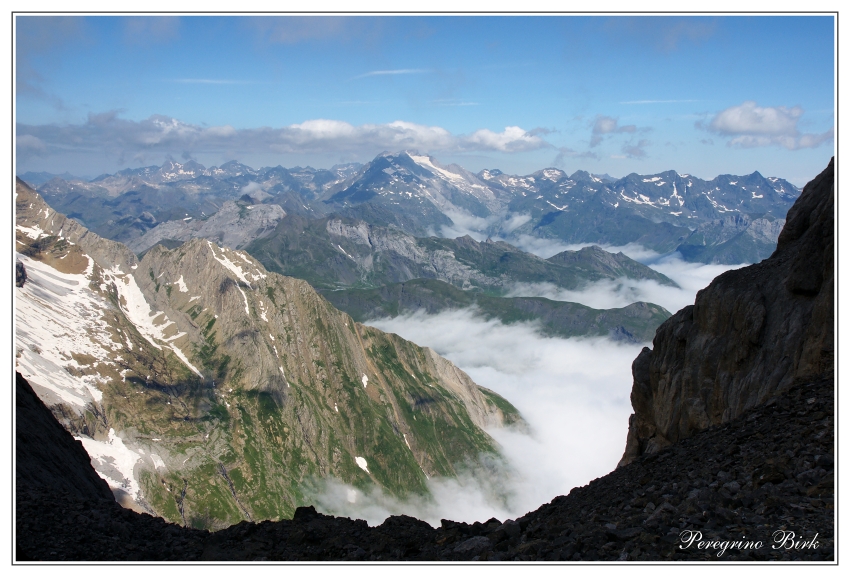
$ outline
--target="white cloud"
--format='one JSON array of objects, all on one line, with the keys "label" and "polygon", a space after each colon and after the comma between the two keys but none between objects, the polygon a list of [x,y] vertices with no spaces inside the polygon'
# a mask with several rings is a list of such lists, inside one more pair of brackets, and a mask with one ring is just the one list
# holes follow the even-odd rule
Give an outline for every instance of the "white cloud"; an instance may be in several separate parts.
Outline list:
[{"label": "white cloud", "polygon": [[833,128],[821,134],[800,134],[797,125],[804,112],[803,108],[796,106],[791,108],[783,107],[759,107],[755,101],[746,101],[740,105],[730,107],[718,113],[709,123],[708,130],[731,138],[727,145],[746,148],[776,145],[791,150],[816,147],[825,142],[832,140],[834,136]]},{"label": "white cloud", "polygon": [[403,121],[380,124],[353,125],[347,122],[331,119],[313,119],[279,128],[236,129],[229,125],[205,127],[187,123],[171,117],[156,115],[140,121],[121,119],[117,110],[99,114],[90,114],[86,123],[74,125],[17,125],[19,150],[32,149],[34,143],[42,142],[44,154],[74,151],[95,156],[114,156],[132,158],[139,154],[149,155],[154,152],[176,156],[182,153],[220,153],[230,155],[252,153],[350,153],[370,155],[386,150],[417,149],[423,151],[459,152],[481,151],[518,152],[551,146],[544,139],[515,126],[506,127],[500,134],[483,128],[468,135],[456,135],[439,126],[429,126]]},{"label": "white cloud", "polygon": [[746,101],[742,105],[730,107],[716,115],[711,121],[710,128],[722,134],[741,134],[786,135],[796,133],[796,125],[804,110],[798,106],[792,108],[780,107],[760,107],[753,101]]},{"label": "white cloud", "polygon": [[530,221],[532,218],[530,214],[511,213],[507,219],[502,221],[501,227],[501,231],[505,233],[509,233]]},{"label": "white cloud", "polygon": [[500,133],[495,133],[487,129],[481,129],[463,139],[463,146],[471,150],[489,150],[505,152],[514,152],[537,149],[548,145],[543,139],[526,131],[518,126],[508,126]]},{"label": "white cloud", "polygon": [[605,116],[597,116],[593,128],[593,134],[605,134],[615,132],[617,128],[617,119]]},{"label": "white cloud", "polygon": [[23,134],[25,135],[18,136],[16,140],[17,150],[20,152],[40,154],[46,152],[46,147],[43,141],[36,137],[31,135]]},{"label": "white cloud", "polygon": [[486,471],[472,469],[455,479],[430,479],[428,484],[432,498],[395,499],[378,492],[364,493],[356,490],[351,504],[351,488],[330,480],[315,501],[324,511],[367,519],[373,526],[391,514],[412,514],[438,527],[441,518],[472,522],[495,517],[501,520],[517,517],[612,470],[622,456],[631,408],[629,398],[631,387],[631,364],[641,346],[619,344],[603,339],[562,339],[541,337],[534,324],[505,325],[476,317],[473,311],[465,310],[430,316],[422,314],[370,322],[382,330],[394,332],[421,345],[430,346],[468,373],[475,382],[497,392],[516,405],[531,427],[531,434],[498,428],[487,430],[501,446],[506,463],[490,462]]},{"label": "white cloud", "polygon": [[453,221],[452,225],[444,225],[440,227],[439,235],[445,238],[456,238],[468,235],[479,242],[486,240],[487,236],[486,230],[498,220],[498,216],[492,216],[485,218],[475,216],[466,212],[462,212],[454,210],[445,210],[444,213]]},{"label": "white cloud", "polygon": [[239,190],[244,194],[250,194],[257,191],[262,190],[262,186],[257,182],[251,181],[246,185]]},{"label": "white cloud", "polygon": [[[465,211],[446,209],[443,213],[452,220],[453,224],[440,226],[439,235],[445,238],[456,238],[467,235],[478,241],[483,241],[490,237],[496,240],[505,240],[498,235],[508,234],[531,220],[531,215],[525,214],[510,213],[503,215],[494,214],[487,217],[478,217]],[[437,232],[431,229],[431,236],[435,236]]]}]

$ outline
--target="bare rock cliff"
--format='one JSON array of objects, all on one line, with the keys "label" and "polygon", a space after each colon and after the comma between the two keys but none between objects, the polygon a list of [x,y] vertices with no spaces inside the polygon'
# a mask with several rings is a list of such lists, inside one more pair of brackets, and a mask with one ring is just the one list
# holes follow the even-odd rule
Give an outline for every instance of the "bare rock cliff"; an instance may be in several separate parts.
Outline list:
[{"label": "bare rock cliff", "polygon": [[775,252],[765,261],[718,276],[708,287],[698,293],[694,305],[685,307],[658,328],[651,350],[645,347],[632,365],[634,384],[630,398],[635,412],[630,418],[626,450],[619,465],[628,464],[644,453],[652,453],[708,427],[727,422],[801,381],[834,375],[834,165],[834,161],[808,185],[789,212]]}]

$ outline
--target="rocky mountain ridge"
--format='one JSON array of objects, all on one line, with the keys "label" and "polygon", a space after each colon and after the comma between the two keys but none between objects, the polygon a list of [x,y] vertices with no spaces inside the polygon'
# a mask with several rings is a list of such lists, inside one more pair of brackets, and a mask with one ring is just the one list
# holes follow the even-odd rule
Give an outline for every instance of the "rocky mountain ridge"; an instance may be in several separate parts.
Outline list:
[{"label": "rocky mountain ridge", "polygon": [[140,262],[124,245],[103,239],[48,207],[35,192],[19,182],[16,191],[17,249],[27,277],[16,296],[16,365],[67,428],[82,440],[98,469],[126,504],[187,525],[218,528],[246,519],[282,518],[307,498],[313,480],[332,476],[362,491],[376,484],[392,494],[426,493],[428,476],[452,476],[484,454],[496,455],[498,446],[482,428],[521,421],[514,407],[493,392],[476,386],[467,375],[433,351],[358,323],[334,308],[303,281],[268,272],[248,254],[218,246],[205,239],[192,239],[173,251],[156,245]]},{"label": "rocky mountain ridge", "polygon": [[631,398],[635,413],[630,421],[628,441],[622,463],[628,463],[642,453],[652,453],[706,427],[727,422],[797,382],[831,375],[834,368],[834,161],[806,187],[790,212],[775,252],[763,262],[720,275],[698,294],[694,305],[683,308],[658,328],[651,350],[645,347],[633,364],[634,385]]},{"label": "rocky mountain ridge", "polygon": [[203,238],[211,240],[224,247],[235,249],[241,249],[251,242],[271,233],[287,213],[277,204],[256,204],[252,202],[225,201],[216,213],[209,218],[198,220],[188,217],[179,220],[164,222],[149,230],[143,235],[128,242],[127,246],[136,254],[144,253],[156,244],[181,243],[193,238]]},{"label": "rocky mountain ridge", "polygon": [[597,281],[650,280],[662,286],[677,286],[671,279],[622,254],[611,254],[597,247],[587,247],[577,251],[564,251],[545,260],[501,241],[477,241],[468,236],[452,239],[434,237],[418,238],[394,228],[371,225],[364,221],[337,217],[316,220],[288,215],[274,231],[244,247],[271,271],[305,279],[338,307],[361,321],[404,313],[425,312],[432,314],[444,310],[461,309],[477,303],[487,317],[499,317],[503,322],[540,321],[546,333],[564,336],[610,335],[633,342],[648,342],[657,325],[670,314],[661,307],[650,303],[635,303],[628,309],[593,310],[578,304],[539,298],[518,300],[505,298],[508,294],[530,290],[539,284],[570,290],[579,290]]},{"label": "rocky mountain ridge", "polygon": [[[382,154],[366,166],[351,186],[326,197],[324,201],[343,213],[363,204],[372,204],[406,216],[408,231],[420,236],[430,230],[453,230],[444,220],[458,221],[480,233],[515,241],[524,236],[557,239],[569,244],[592,243],[619,246],[636,243],[663,253],[675,250],[681,245],[711,249],[683,251],[687,258],[697,261],[731,263],[742,256],[740,248],[729,254],[723,245],[730,239],[711,234],[729,214],[747,217],[739,221],[735,244],[745,247],[744,253],[755,262],[769,255],[776,241],[775,236],[766,243],[750,239],[771,230],[770,223],[782,220],[799,192],[793,185],[779,178],[764,178],[757,172],[744,176],[721,175],[709,181],[669,171],[655,175],[630,175],[609,182],[580,170],[569,176],[561,170],[548,168],[524,177],[510,176],[494,170],[485,170],[474,176],[458,166],[442,167],[434,158],[411,151]],[[744,234],[753,221],[758,232]],[[443,215],[443,220],[431,214],[435,209]],[[694,229],[701,225],[703,229],[694,236]]]},{"label": "rocky mountain ridge", "polygon": [[[125,170],[113,175],[103,175],[91,181],[53,179],[37,187],[49,202],[104,236],[127,243],[161,222],[215,214],[223,202],[261,191],[265,202],[280,205],[287,213],[317,218],[335,214],[381,226],[393,226],[416,236],[457,236],[460,229],[517,243],[526,236],[558,240],[568,244],[600,244],[619,247],[633,242],[662,253],[680,249],[687,259],[704,262],[734,263],[743,257],[755,263],[771,253],[786,213],[800,191],[780,177],[763,178],[758,172],[743,176],[721,175],[709,181],[668,171],[654,175],[631,174],[619,179],[601,178],[579,170],[570,175],[551,167],[526,176],[507,175],[497,170],[483,170],[476,175],[456,165],[442,166],[435,158],[413,151],[385,152],[365,165],[340,165],[328,170],[274,167],[255,170],[235,162],[208,169],[193,162]],[[728,225],[728,216],[738,217],[733,228]]]},{"label": "rocky mountain ridge", "polygon": [[586,284],[603,279],[653,280],[661,285],[677,286],[671,279],[619,253],[615,255],[596,247],[589,247],[576,251],[565,251],[545,260],[502,241],[477,241],[468,235],[453,239],[436,237],[418,238],[393,228],[374,226],[364,221],[330,217],[319,220],[291,219],[281,221],[275,232],[245,247],[271,270],[303,278],[319,289],[332,289],[345,287],[372,288],[419,278],[435,278],[463,289],[478,289],[495,295],[502,294],[516,282],[534,283],[547,282],[564,289],[576,289]]},{"label": "rocky mountain ridge", "polygon": [[417,279],[402,283],[396,283],[373,289],[347,289],[323,292],[324,296],[339,309],[345,311],[358,321],[419,313],[432,315],[447,311],[471,308],[485,319],[497,318],[504,324],[519,322],[537,323],[541,334],[568,338],[573,337],[604,336],[615,341],[641,343],[650,342],[658,326],[669,317],[669,312],[659,306],[650,303],[638,302],[620,308],[608,309],[594,309],[577,303],[557,301],[539,297],[495,297],[476,291],[464,291],[442,281],[434,279]]}]

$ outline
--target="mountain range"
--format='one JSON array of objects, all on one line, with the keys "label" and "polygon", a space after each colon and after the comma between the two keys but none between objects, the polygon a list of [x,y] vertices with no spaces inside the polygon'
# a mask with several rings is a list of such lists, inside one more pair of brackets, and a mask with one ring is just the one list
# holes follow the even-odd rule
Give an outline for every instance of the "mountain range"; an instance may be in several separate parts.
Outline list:
[{"label": "mountain range", "polygon": [[[654,304],[640,303],[624,308],[599,311],[573,303],[562,303],[541,298],[502,300],[508,296],[522,296],[523,287],[544,283],[560,289],[576,290],[601,280],[650,280],[660,285],[677,286],[672,280],[621,253],[613,254],[594,247],[562,252],[545,260],[500,240],[478,241],[467,235],[455,239],[436,236],[416,237],[391,222],[386,226],[372,224],[362,219],[336,215],[317,217],[287,212],[272,200],[276,198],[257,187],[234,200],[225,200],[213,215],[188,216],[160,223],[125,242],[140,257],[157,244],[172,249],[193,238],[206,238],[228,248],[243,249],[260,261],[268,270],[306,280],[342,310],[363,321],[380,316],[459,309],[474,305],[483,316],[507,322],[536,321],[544,333],[562,336],[605,336],[630,342],[648,342],[656,327],[671,313]],[[179,169],[171,163],[159,170],[136,170],[132,178],[144,176],[156,187],[179,176],[184,184],[222,172],[218,169],[201,171],[197,164]],[[98,207],[95,197],[54,193],[53,198],[92,210]],[[116,222],[156,223],[156,217],[146,210],[139,218],[126,216]],[[241,165],[227,163],[225,174],[258,176]],[[370,303],[378,294],[390,300],[377,307]],[[379,293],[362,292],[358,289],[380,289]],[[164,188],[154,195],[155,200],[165,194]],[[363,182],[354,167],[346,167]],[[136,196],[135,192],[116,197]],[[400,290],[398,283],[408,283]]]},{"label": "mountain range", "polygon": [[125,170],[89,181],[54,178],[38,186],[38,190],[51,205],[104,236],[127,243],[162,222],[206,218],[219,211],[225,201],[246,198],[250,204],[277,204],[288,214],[314,218],[333,216],[362,220],[373,226],[393,227],[415,236],[461,236],[464,231],[483,239],[488,236],[517,244],[529,239],[546,239],[568,244],[595,244],[620,247],[634,242],[662,254],[678,250],[686,260],[729,264],[760,261],[771,253],[787,212],[800,191],[784,179],[759,175],[721,175],[709,180],[671,171],[647,175],[631,174],[617,180],[578,170],[570,174],[551,167],[525,176],[507,175],[494,168],[474,174],[456,165],[442,166],[435,158],[412,151],[380,154],[366,165],[348,164],[325,169],[272,167],[255,170],[234,161],[207,169],[193,160],[184,164],[168,161],[164,165]]}]

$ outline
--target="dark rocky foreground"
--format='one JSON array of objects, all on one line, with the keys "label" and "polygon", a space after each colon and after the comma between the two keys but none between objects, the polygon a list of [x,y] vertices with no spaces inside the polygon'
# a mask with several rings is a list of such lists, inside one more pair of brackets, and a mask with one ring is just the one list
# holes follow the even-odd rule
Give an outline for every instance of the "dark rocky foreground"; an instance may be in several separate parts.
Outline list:
[{"label": "dark rocky foreground", "polygon": [[[624,560],[834,560],[834,380],[826,379],[798,385],[727,424],[711,428],[653,454],[645,456],[514,521],[467,524],[446,521],[437,529],[407,516],[391,517],[378,527],[368,527],[366,522],[320,515],[311,508],[298,508],[293,520],[254,524],[246,522],[215,533],[188,529],[124,509],[105,495],[78,444],[53,418],[20,376],[17,391],[17,445],[16,530],[17,560],[164,561],[295,561],[320,560],[383,561],[491,560],[609,561]],[[746,550],[699,549],[697,540],[684,550],[683,531],[701,531],[702,541],[762,541],[762,548]],[[793,544],[816,541],[808,548],[790,548],[791,541],[776,549],[775,531],[793,532]],[[41,447],[62,444],[67,450],[48,454]],[[21,443],[35,431],[42,431],[37,443]]]}]

